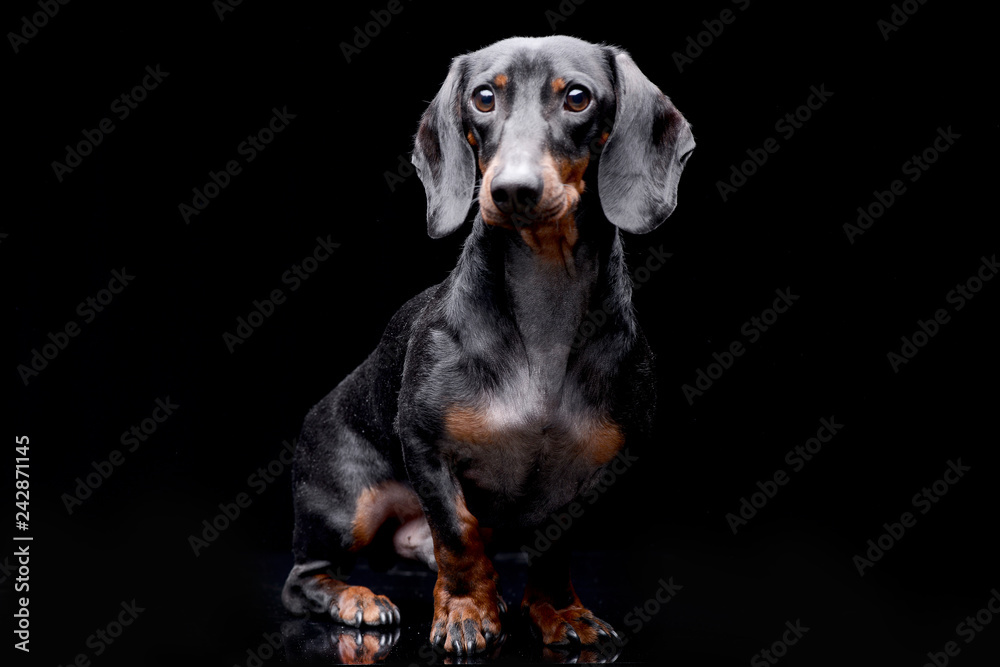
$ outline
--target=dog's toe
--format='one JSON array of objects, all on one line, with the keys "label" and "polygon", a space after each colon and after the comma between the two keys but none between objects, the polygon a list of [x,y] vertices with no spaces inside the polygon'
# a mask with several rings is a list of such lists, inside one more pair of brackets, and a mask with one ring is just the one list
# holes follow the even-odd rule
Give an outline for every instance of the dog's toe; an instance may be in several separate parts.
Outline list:
[{"label": "dog's toe", "polygon": [[562,609],[556,609],[548,601],[522,606],[522,611],[530,624],[536,629],[543,643],[555,647],[576,645],[591,646],[607,640],[616,643],[621,640],[610,625],[595,616],[584,607],[575,605]]},{"label": "dog's toe", "polygon": [[400,617],[398,608],[385,596],[375,594],[368,588],[361,586],[348,586],[336,597],[330,609],[330,615],[335,621],[355,627],[365,626],[384,626],[398,623]]}]

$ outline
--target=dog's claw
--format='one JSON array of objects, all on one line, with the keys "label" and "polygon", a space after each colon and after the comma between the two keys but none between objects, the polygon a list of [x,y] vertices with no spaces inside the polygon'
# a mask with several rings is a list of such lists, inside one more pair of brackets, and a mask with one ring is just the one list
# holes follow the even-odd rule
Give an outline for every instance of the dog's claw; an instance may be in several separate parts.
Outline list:
[{"label": "dog's claw", "polygon": [[438,646],[444,646],[448,651],[461,656],[473,656],[488,649],[499,633],[501,628],[499,615],[496,609],[490,610],[489,604],[477,603],[471,598],[457,596],[450,599],[447,607],[443,606],[436,610],[437,619],[433,627],[432,636],[432,643]]},{"label": "dog's claw", "polygon": [[446,640],[446,635],[442,626],[439,623],[433,630],[431,639],[431,643],[438,648],[443,648]]},{"label": "dog's claw", "polygon": [[550,602],[540,602],[533,604],[522,604],[522,610],[533,633],[545,645],[562,649],[572,646],[592,646],[610,638],[617,645],[621,645],[621,641],[612,627],[578,604],[562,609],[555,609]]}]

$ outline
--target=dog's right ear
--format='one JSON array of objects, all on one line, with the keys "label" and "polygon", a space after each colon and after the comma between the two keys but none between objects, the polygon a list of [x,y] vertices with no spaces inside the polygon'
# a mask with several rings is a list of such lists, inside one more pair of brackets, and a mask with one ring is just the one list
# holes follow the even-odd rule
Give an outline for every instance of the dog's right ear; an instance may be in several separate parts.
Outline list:
[{"label": "dog's right ear", "polygon": [[423,184],[427,200],[427,215],[428,233],[433,238],[440,238],[457,230],[465,220],[474,197],[476,170],[473,150],[463,135],[461,95],[465,76],[465,56],[459,56],[453,60],[445,82],[423,115],[415,140],[414,150],[411,159]]}]

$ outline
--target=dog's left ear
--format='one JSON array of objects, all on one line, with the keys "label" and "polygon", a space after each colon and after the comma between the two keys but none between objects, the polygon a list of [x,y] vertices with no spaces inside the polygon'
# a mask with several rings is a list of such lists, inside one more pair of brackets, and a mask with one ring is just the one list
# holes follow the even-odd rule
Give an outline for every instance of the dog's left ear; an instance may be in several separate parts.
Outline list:
[{"label": "dog's left ear", "polygon": [[616,99],[616,109],[614,125],[601,153],[598,168],[598,190],[605,216],[618,227],[631,233],[645,233],[657,228],[676,208],[679,179],[686,162],[695,147],[694,138],[688,123],[667,97],[644,75],[626,52],[614,47],[604,47],[612,66]]},{"label": "dog's left ear", "polygon": [[463,135],[461,111],[464,73],[464,55],[454,59],[445,82],[423,115],[415,140],[414,150],[411,159],[423,184],[427,200],[427,222],[429,235],[433,238],[440,238],[457,230],[464,222],[473,201],[476,178],[476,169],[473,150]]}]

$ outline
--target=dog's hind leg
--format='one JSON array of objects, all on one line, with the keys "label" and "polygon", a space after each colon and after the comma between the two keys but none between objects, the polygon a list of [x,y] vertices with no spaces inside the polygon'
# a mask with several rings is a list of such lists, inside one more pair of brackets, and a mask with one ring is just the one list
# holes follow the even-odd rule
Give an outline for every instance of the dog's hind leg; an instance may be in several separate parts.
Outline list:
[{"label": "dog's hind leg", "polygon": [[387,597],[375,594],[366,587],[349,585],[346,581],[359,551],[372,543],[380,527],[389,519],[398,519],[403,526],[418,524],[423,516],[417,497],[409,487],[394,480],[390,465],[374,446],[337,418],[333,400],[329,396],[308,417],[296,450],[293,472],[295,527],[293,538],[294,565],[286,581],[282,595],[284,606],[294,614],[328,614],[335,621],[354,626],[391,624],[399,621],[399,611]]}]

